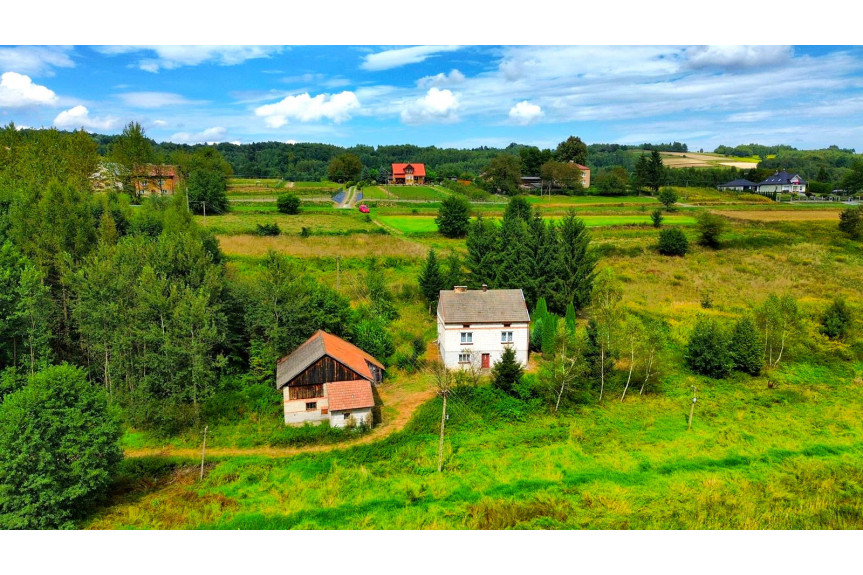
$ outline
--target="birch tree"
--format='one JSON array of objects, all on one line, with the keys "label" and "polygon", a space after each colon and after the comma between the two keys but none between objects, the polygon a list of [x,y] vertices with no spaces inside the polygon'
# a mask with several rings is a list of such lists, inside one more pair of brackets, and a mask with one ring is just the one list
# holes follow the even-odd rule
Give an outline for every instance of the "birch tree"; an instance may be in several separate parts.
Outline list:
[{"label": "birch tree", "polygon": [[778,297],[775,293],[771,293],[762,305],[756,310],[756,315],[760,328],[764,334],[764,354],[767,365],[774,368],[778,366],[791,336],[799,326],[800,315],[796,300],[789,293]]},{"label": "birch tree", "polygon": [[610,268],[605,268],[597,276],[593,286],[591,315],[595,325],[600,367],[600,401],[602,400],[606,375],[606,360],[612,346],[612,340],[618,327],[622,311],[619,306],[623,294],[618,281]]}]

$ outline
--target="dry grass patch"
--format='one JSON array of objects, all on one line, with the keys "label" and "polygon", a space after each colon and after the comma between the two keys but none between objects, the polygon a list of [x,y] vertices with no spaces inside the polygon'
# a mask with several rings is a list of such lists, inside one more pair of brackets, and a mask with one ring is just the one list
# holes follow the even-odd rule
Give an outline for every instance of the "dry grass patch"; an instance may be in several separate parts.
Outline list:
[{"label": "dry grass patch", "polygon": [[824,210],[748,210],[744,211],[718,210],[713,210],[714,213],[730,218],[744,220],[769,222],[782,221],[839,221],[839,211],[837,211],[822,209]]},{"label": "dry grass patch", "polygon": [[263,257],[270,250],[301,258],[332,257],[338,256],[363,258],[369,256],[383,257],[394,256],[423,257],[426,253],[426,248],[419,244],[396,237],[377,234],[353,234],[349,236],[314,236],[306,238],[291,236],[264,237],[247,234],[243,235],[220,235],[216,237],[224,254]]}]

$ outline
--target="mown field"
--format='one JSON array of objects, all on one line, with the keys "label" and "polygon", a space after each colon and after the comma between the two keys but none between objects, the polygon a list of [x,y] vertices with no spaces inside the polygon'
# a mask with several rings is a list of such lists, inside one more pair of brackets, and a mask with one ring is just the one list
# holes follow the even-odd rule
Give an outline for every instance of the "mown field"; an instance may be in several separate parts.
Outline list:
[{"label": "mown field", "polygon": [[[839,234],[829,210],[820,219],[773,204],[733,203],[725,196],[709,196],[729,205],[680,208],[665,221],[681,226],[694,248],[683,258],[662,257],[655,251],[658,229],[632,221],[649,218],[639,205],[575,206],[591,227],[602,267],[611,267],[621,280],[627,309],[668,321],[670,344],[657,384],[621,400],[625,362],[607,384],[604,400],[574,405],[557,414],[541,402],[524,402],[492,393],[487,384],[459,390],[450,398],[443,473],[436,473],[441,400],[426,400],[433,384],[428,376],[392,368],[382,387],[384,425],[360,440],[305,430],[281,431],[277,414],[218,430],[203,482],[198,480],[195,434],[166,441],[136,433],[123,439],[130,452],[110,500],[84,523],[86,528],[299,528],[412,529],[416,528],[755,529],[863,529],[863,354],[860,293],[863,249]],[[428,212],[385,207],[373,209],[370,223],[354,210],[308,210],[296,217],[249,211],[207,218],[206,225],[217,232],[231,274],[244,274],[260,265],[269,248],[296,256],[306,271],[351,298],[367,257],[381,261],[401,314],[392,329],[401,350],[417,335],[429,343],[436,337],[433,318],[416,295],[416,277],[428,248],[465,252],[464,240],[449,240],[422,228],[434,219]],[[684,345],[696,317],[702,313],[730,322],[774,292],[796,296],[804,318],[779,367],[755,378],[738,374],[721,381],[694,375],[683,364]],[[835,295],[843,295],[857,318],[851,342],[832,342],[818,332],[819,316]],[[702,209],[732,210],[719,251],[699,247],[692,218]],[[260,238],[247,230],[264,221],[277,221],[286,234]],[[553,217],[571,198],[552,198],[541,206]],[[692,430],[686,428],[694,385],[698,394]],[[300,238],[301,227],[314,228],[319,234]]]}]

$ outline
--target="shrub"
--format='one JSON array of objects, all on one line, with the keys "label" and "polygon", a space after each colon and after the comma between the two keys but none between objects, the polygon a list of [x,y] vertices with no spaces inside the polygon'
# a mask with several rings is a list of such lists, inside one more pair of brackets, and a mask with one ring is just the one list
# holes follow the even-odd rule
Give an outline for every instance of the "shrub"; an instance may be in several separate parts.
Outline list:
[{"label": "shrub", "polygon": [[704,291],[701,295],[701,299],[700,304],[703,309],[713,309],[713,304],[712,297],[709,291]]},{"label": "shrub", "polygon": [[310,236],[311,235],[311,231],[308,227],[304,226],[301,228],[300,235],[301,237],[306,238]]},{"label": "shrub", "polygon": [[663,219],[662,211],[659,209],[652,211],[651,214],[652,225],[657,228],[661,227]]},{"label": "shrub", "polygon": [[731,356],[729,339],[715,319],[699,316],[686,346],[685,359],[688,366],[693,372],[713,378],[724,378],[730,373],[734,366],[734,362]]},{"label": "shrub", "polygon": [[658,244],[658,250],[662,255],[683,256],[688,252],[689,244],[685,235],[680,229],[676,228],[665,228],[660,232]]},{"label": "shrub", "polygon": [[468,200],[462,196],[450,195],[442,201],[440,207],[438,215],[435,221],[438,227],[440,233],[446,237],[453,238],[463,237],[467,235],[470,215],[470,204]]},{"label": "shrub", "polygon": [[840,340],[844,339],[851,321],[851,314],[843,298],[835,298],[821,319],[821,332],[829,338],[833,340]]},{"label": "shrub", "polygon": [[851,239],[858,240],[863,236],[863,206],[845,208],[840,214],[840,218],[839,229],[848,235]]},{"label": "shrub", "polygon": [[281,231],[279,227],[275,222],[271,224],[257,224],[257,234],[263,236],[279,236]]},{"label": "shrub", "polygon": [[300,209],[300,198],[293,194],[280,194],[277,199],[277,207],[278,211],[285,214],[294,215],[299,213]]},{"label": "shrub", "polygon": [[730,341],[730,351],[735,369],[756,376],[760,374],[764,363],[764,343],[753,319],[746,315],[736,323]]},{"label": "shrub", "polygon": [[118,420],[109,409],[103,392],[89,383],[84,370],[67,365],[48,368],[29,377],[25,386],[6,397],[0,408],[0,529],[40,529],[69,528],[107,488],[122,457],[119,441],[121,430]]},{"label": "shrub", "polygon": [[701,245],[715,249],[720,246],[720,236],[725,228],[725,220],[719,216],[705,211],[697,216],[698,228],[701,235],[699,241]]}]

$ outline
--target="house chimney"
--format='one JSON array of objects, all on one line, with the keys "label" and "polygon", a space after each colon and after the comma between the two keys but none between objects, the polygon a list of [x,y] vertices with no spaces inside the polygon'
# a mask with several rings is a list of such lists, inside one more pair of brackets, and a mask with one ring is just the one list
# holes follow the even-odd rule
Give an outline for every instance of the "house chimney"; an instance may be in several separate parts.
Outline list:
[{"label": "house chimney", "polygon": [[462,293],[467,291],[467,286],[454,286],[453,291],[457,293]]},{"label": "house chimney", "polygon": [[486,284],[482,284],[482,290],[483,292],[487,292],[488,288],[488,285]]}]

